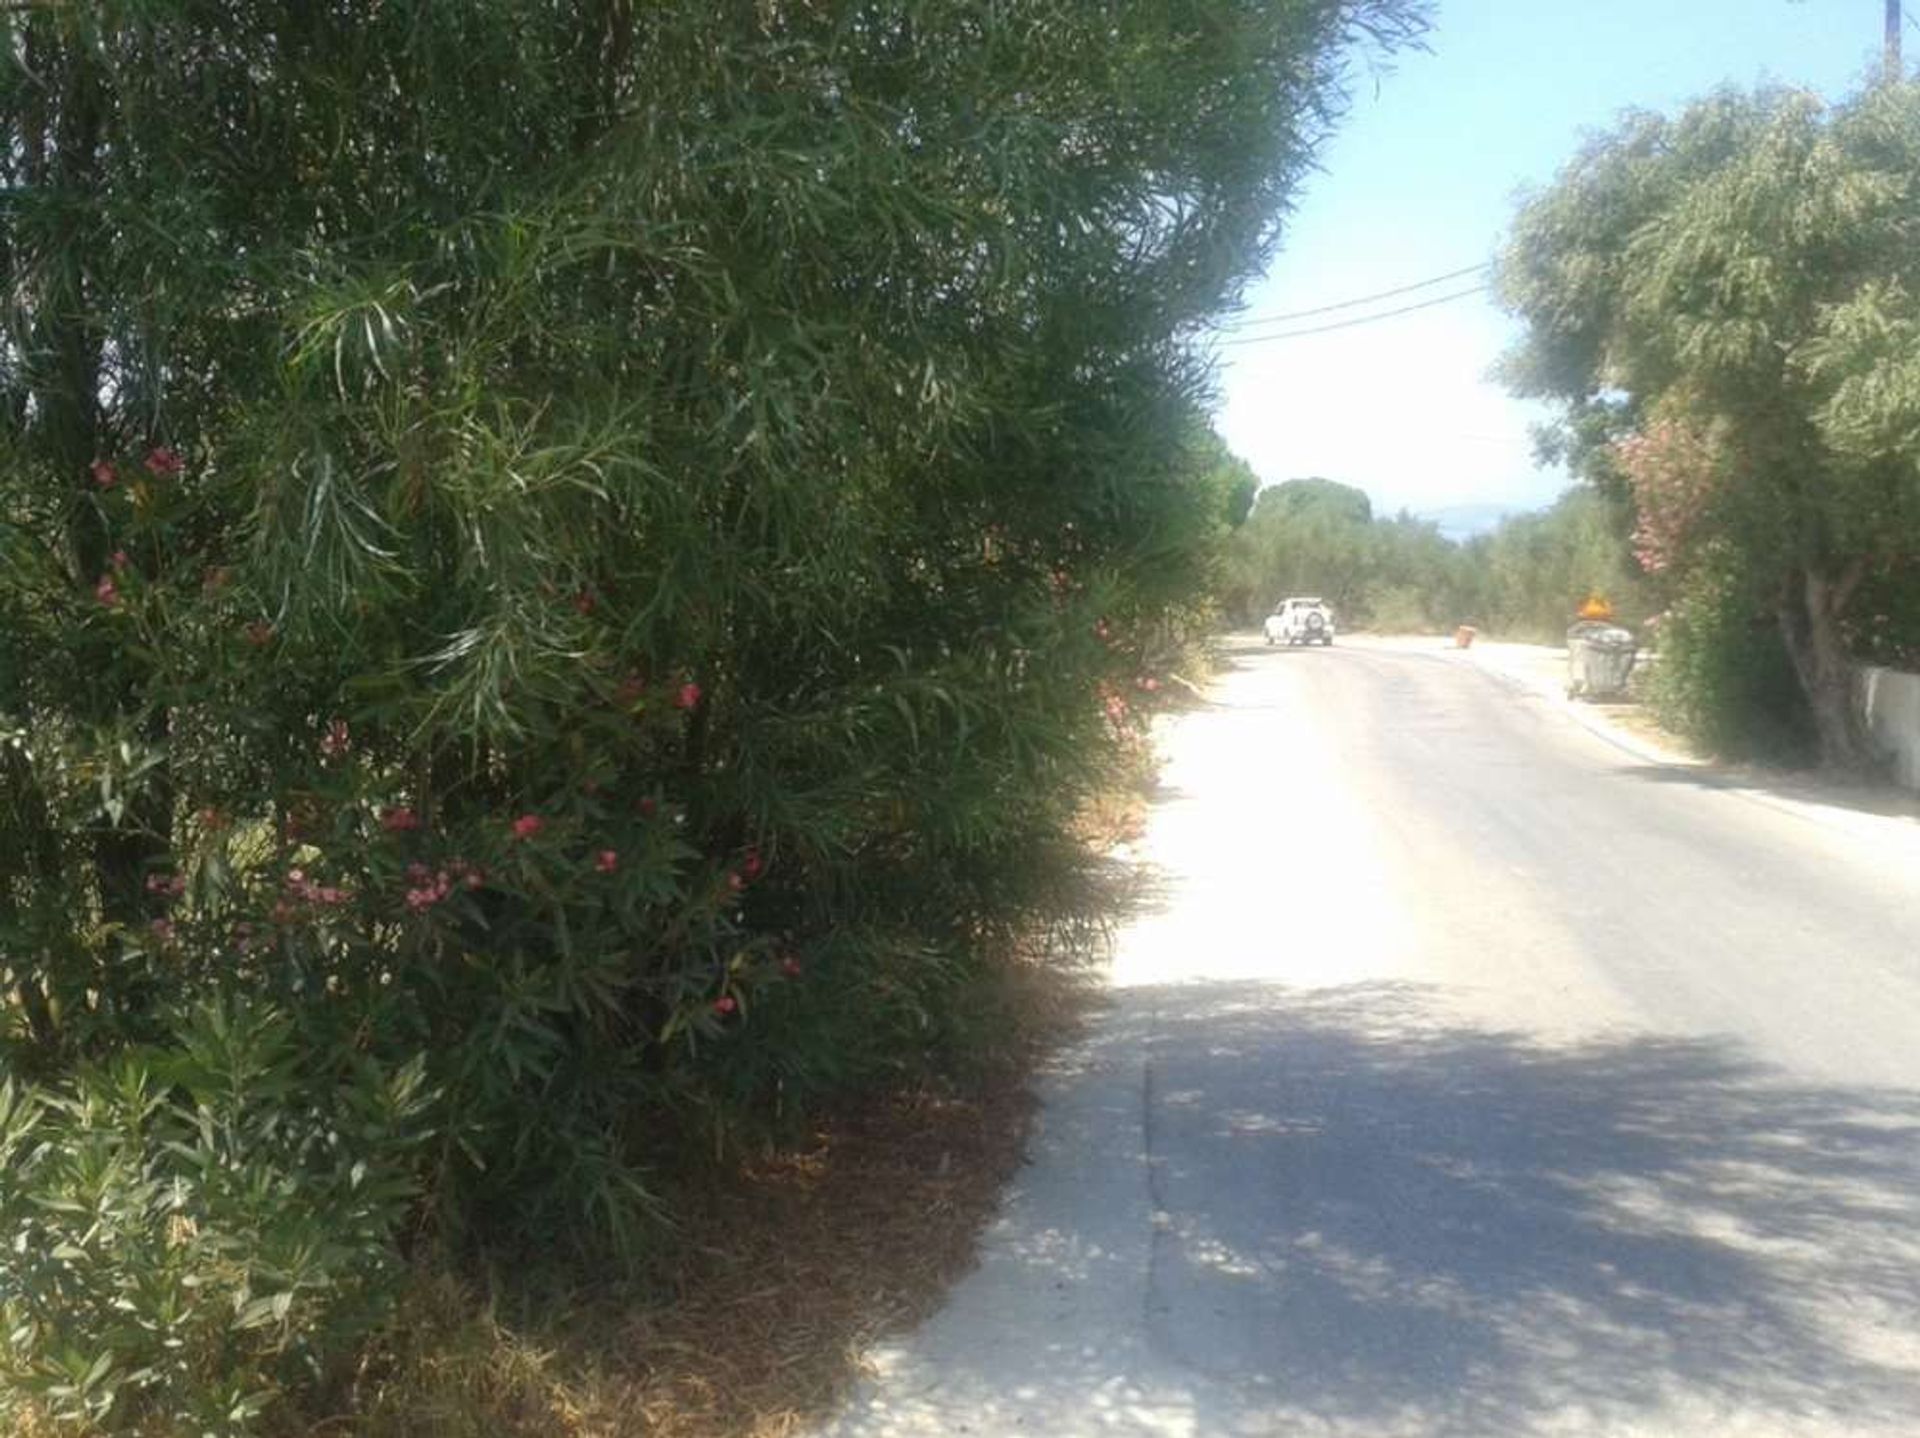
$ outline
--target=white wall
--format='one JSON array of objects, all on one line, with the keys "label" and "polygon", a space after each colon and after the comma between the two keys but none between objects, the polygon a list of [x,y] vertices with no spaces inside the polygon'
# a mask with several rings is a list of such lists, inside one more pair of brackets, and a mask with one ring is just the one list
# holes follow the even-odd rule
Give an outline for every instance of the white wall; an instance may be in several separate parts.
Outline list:
[{"label": "white wall", "polygon": [[1877,745],[1893,758],[1895,782],[1905,787],[1920,789],[1920,675],[1876,667],[1863,666],[1856,672],[1856,694],[1869,729]]}]

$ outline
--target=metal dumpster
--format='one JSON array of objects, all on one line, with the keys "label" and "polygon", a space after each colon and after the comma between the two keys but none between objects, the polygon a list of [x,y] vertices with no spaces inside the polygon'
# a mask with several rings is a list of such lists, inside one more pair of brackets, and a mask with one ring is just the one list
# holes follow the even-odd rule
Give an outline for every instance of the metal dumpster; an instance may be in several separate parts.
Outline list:
[{"label": "metal dumpster", "polygon": [[1568,696],[1600,699],[1624,696],[1637,654],[1637,644],[1630,630],[1602,621],[1582,621],[1573,625],[1567,632],[1568,669]]}]

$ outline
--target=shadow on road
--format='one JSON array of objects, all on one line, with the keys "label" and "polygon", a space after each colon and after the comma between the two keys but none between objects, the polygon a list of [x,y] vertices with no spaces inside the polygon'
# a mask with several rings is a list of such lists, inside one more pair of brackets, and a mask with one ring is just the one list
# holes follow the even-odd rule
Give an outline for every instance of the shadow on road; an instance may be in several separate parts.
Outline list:
[{"label": "shadow on road", "polygon": [[[1052,1304],[1059,1342],[1022,1327],[983,1347],[943,1347],[937,1425],[966,1413],[969,1433],[1500,1435],[1560,1434],[1903,1433],[1920,1430],[1920,1094],[1790,1084],[1721,1043],[1641,1036],[1556,1046],[1451,1020],[1438,993],[1398,982],[1313,990],[1237,982],[1126,990],[1058,1077],[1042,1171],[1064,1155],[1084,1184],[1131,1165],[1148,1195],[1150,1233],[1135,1246],[1121,1217],[1086,1203],[1087,1229],[1062,1229],[1048,1195],[1017,1188],[982,1278],[997,1316]],[[1111,1100],[1080,1105],[1073,1090],[1133,1061],[1145,1052],[1144,1127]],[[1145,1293],[1145,1314],[1112,1313],[1122,1292]]]},{"label": "shadow on road", "polygon": [[1325,656],[1339,651],[1341,646],[1275,644],[1267,645],[1256,637],[1250,641],[1222,645],[1217,652],[1214,668],[1218,674],[1253,669],[1262,661],[1278,661],[1308,655]]},{"label": "shadow on road", "polygon": [[1755,791],[1778,798],[1920,823],[1920,795],[1885,782],[1839,780],[1818,773],[1742,766],[1683,767],[1641,764],[1622,771],[1625,775],[1648,783],[1729,791]]},{"label": "shadow on road", "polygon": [[1156,1251],[1154,1339],[1184,1365],[1226,1380],[1255,1380],[1286,1406],[1370,1432],[1522,1433],[1569,1408],[1626,1419],[1681,1399],[1701,1416],[1724,1408],[1841,1420],[1920,1410],[1920,1095],[1787,1086],[1718,1043],[1646,1037],[1554,1048],[1440,1021],[1419,989],[1382,983],[1315,993],[1196,987],[1160,993],[1152,1037],[1154,1181],[1172,1221]]}]

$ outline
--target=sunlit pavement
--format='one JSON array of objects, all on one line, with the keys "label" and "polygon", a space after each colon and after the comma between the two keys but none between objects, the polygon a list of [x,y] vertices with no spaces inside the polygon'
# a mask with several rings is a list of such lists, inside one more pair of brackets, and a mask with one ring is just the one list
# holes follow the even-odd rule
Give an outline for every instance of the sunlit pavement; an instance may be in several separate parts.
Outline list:
[{"label": "sunlit pavement", "polygon": [[829,1432],[839,1438],[945,1434],[1258,1435],[1909,1435],[1920,1432],[1920,825],[1872,814],[1833,824],[1682,770],[1646,764],[1458,656],[1386,646],[1274,651],[1246,642],[1205,708],[1168,726],[1164,790],[1139,851],[1148,896],[1116,946],[1109,1006],[1046,1080],[1042,1130],[972,1273],[931,1323],[872,1356],[875,1378]]}]

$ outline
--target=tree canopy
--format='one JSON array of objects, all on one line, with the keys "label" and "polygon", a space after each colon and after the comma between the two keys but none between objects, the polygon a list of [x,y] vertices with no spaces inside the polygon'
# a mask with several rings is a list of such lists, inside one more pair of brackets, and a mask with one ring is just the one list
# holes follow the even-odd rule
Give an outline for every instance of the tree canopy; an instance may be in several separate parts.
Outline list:
[{"label": "tree canopy", "polygon": [[1517,391],[1566,405],[1570,438],[1633,496],[1641,561],[1680,593],[1690,584],[1726,588],[1773,617],[1831,763],[1856,766],[1866,758],[1851,701],[1849,631],[1862,587],[1907,567],[1920,551],[1920,348],[1920,90],[1893,83],[1836,106],[1796,90],[1721,91],[1671,117],[1639,113],[1587,147],[1520,215],[1499,269],[1499,292],[1529,331],[1507,368]]},{"label": "tree canopy", "polygon": [[1260,492],[1255,506],[1264,514],[1280,514],[1295,518],[1318,514],[1334,521],[1364,525],[1373,520],[1372,501],[1362,489],[1321,477],[1308,477],[1283,481]]}]

